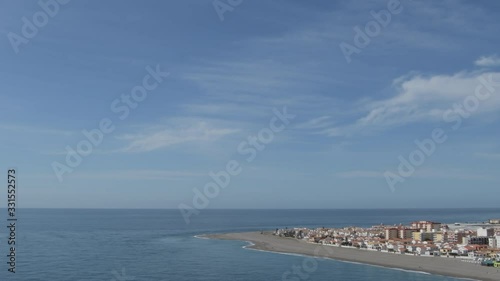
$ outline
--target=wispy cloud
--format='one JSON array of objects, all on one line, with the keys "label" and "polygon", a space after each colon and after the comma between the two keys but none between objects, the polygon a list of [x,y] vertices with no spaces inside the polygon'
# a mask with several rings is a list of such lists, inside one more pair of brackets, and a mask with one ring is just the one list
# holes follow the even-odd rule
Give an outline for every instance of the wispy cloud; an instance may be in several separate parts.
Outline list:
[{"label": "wispy cloud", "polygon": [[[393,97],[382,100],[372,100],[364,101],[361,105],[365,112],[363,116],[357,118],[354,122],[340,126],[324,129],[323,133],[330,136],[349,136],[361,133],[371,133],[411,123],[425,121],[441,121],[443,117],[444,112],[451,108],[454,103],[461,103],[465,97],[473,95],[478,84],[479,84],[478,77],[482,75],[485,77],[491,76],[497,87],[500,80],[500,73],[496,72],[488,73],[466,72],[460,72],[453,75],[439,75],[424,77],[426,76],[418,75],[396,79],[393,84],[393,90],[397,93]],[[492,95],[486,102],[481,103],[477,111],[478,113],[495,112],[500,108],[500,96],[496,95]]]},{"label": "wispy cloud", "polygon": [[490,67],[496,66],[500,66],[500,57],[495,54],[496,55],[484,56],[481,57],[475,61],[475,65],[479,66]]},{"label": "wispy cloud", "polygon": [[119,136],[118,139],[128,142],[128,145],[118,151],[122,152],[147,152],[175,145],[192,142],[211,142],[221,138],[235,133],[239,131],[239,129],[226,128],[221,128],[211,125],[205,121],[199,121],[191,123],[161,126],[163,125],[158,125],[147,128],[138,133]]},{"label": "wispy cloud", "polygon": [[[224,60],[200,63],[198,66],[186,69],[183,78],[195,83],[211,96],[237,102],[260,102],[263,97],[268,104],[271,99],[278,99],[282,102],[294,99],[291,92],[295,95],[302,90],[308,90],[307,86],[319,83],[323,85],[331,85],[335,84],[335,80],[323,73],[314,73],[305,71],[303,66],[267,59],[256,60],[234,59],[229,57]],[[305,96],[310,92],[305,92],[301,94]]]},{"label": "wispy cloud", "polygon": [[333,125],[333,121],[331,120],[331,116],[322,116],[320,117],[311,119],[305,122],[300,123],[296,125],[296,128],[301,129],[315,129],[322,128]]}]

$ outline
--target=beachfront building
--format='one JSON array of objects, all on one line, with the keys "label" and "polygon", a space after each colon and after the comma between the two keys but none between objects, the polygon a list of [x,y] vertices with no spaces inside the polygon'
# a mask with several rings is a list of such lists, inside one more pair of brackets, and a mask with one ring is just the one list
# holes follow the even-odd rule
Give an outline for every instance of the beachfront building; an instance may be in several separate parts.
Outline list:
[{"label": "beachfront building", "polygon": [[467,245],[489,245],[489,238],[487,237],[478,237],[472,236],[474,237],[468,236],[470,237],[464,237],[463,240],[462,244]]},{"label": "beachfront building", "polygon": [[433,241],[434,235],[434,233],[432,232],[427,232],[422,229],[420,232],[415,232],[411,235],[413,236],[413,240],[418,241]]},{"label": "beachfront building", "polygon": [[489,228],[485,227],[478,229],[477,225],[450,226],[428,221],[419,221],[407,226],[401,225],[386,226],[381,224],[368,228],[350,226],[341,228],[323,228],[309,229],[305,228],[277,229],[275,235],[305,240],[314,243],[335,246],[353,247],[376,251],[399,253],[410,253],[415,255],[452,256],[461,256],[476,259],[497,255],[500,241],[500,228]]},{"label": "beachfront building", "polygon": [[416,221],[411,223],[411,227],[419,230],[423,229],[428,232],[437,231],[439,231],[441,228],[441,223],[429,221]]},{"label": "beachfront building", "polygon": [[396,252],[400,254],[405,254],[406,252],[406,247],[403,246],[405,245],[398,245],[397,250]]},{"label": "beachfront building", "polygon": [[413,233],[418,232],[418,230],[402,226],[397,226],[399,227],[388,227],[384,229],[385,239],[389,240],[400,239],[404,240],[407,239],[412,239],[413,237]]},{"label": "beachfront building", "polygon": [[385,239],[389,240],[392,239],[397,239],[398,237],[398,228],[393,227],[391,228],[386,228],[385,231]]},{"label": "beachfront building", "polygon": [[431,255],[437,248],[433,246],[424,244],[420,244],[416,246],[416,250],[415,252],[419,255]]},{"label": "beachfront building", "polygon": [[489,222],[491,224],[500,224],[500,219],[490,219]]},{"label": "beachfront building", "polygon": [[413,238],[413,233],[418,232],[418,230],[417,229],[407,228],[401,228],[397,231],[399,231],[398,236],[398,238],[402,239],[406,239]]},{"label": "beachfront building", "polygon": [[441,232],[435,232],[434,234],[433,232],[433,237],[432,241],[437,242],[443,242],[444,240],[444,234]]},{"label": "beachfront building", "polygon": [[489,238],[487,237],[471,237],[469,241],[470,244],[483,245],[489,245]]},{"label": "beachfront building", "polygon": [[496,231],[492,228],[488,228],[482,227],[477,230],[477,236],[482,237],[489,237],[494,236],[495,232]]},{"label": "beachfront building", "polygon": [[440,249],[440,254],[443,255],[447,255],[447,256],[451,254],[453,250],[458,250],[458,249],[449,244],[443,244]]},{"label": "beachfront building", "polygon": [[406,248],[407,252],[412,253],[414,253],[416,250],[417,246],[414,244],[409,244],[411,245],[407,245]]},{"label": "beachfront building", "polygon": [[499,248],[498,247],[498,240],[499,242],[498,238],[500,238],[500,237],[496,236],[494,237],[490,237],[489,240],[489,247],[493,249]]},{"label": "beachfront building", "polygon": [[446,233],[446,240],[450,242],[458,243],[462,243],[463,239],[463,238],[467,236],[466,232],[457,230],[455,231],[450,231]]},{"label": "beachfront building", "polygon": [[485,245],[469,245],[465,247],[468,249],[468,254],[469,258],[475,258],[473,259],[482,258],[487,258],[491,255],[491,251],[486,248],[489,246]]}]

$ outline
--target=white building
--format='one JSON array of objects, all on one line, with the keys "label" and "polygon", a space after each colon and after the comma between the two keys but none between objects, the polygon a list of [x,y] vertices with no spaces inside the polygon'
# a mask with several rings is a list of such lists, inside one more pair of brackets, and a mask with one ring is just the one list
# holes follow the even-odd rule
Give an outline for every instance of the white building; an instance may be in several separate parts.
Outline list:
[{"label": "white building", "polygon": [[500,236],[496,235],[498,236],[496,236],[489,238],[489,247],[494,248],[500,248]]},{"label": "white building", "polygon": [[489,237],[494,236],[495,233],[493,228],[486,228],[482,227],[477,230],[477,236],[480,237]]},{"label": "white building", "polygon": [[470,236],[466,237],[463,237],[462,240],[462,245],[468,245],[470,241]]},{"label": "white building", "polygon": [[489,247],[492,248],[497,248],[498,246],[498,241],[496,237],[495,238],[491,237],[490,239],[489,237]]}]

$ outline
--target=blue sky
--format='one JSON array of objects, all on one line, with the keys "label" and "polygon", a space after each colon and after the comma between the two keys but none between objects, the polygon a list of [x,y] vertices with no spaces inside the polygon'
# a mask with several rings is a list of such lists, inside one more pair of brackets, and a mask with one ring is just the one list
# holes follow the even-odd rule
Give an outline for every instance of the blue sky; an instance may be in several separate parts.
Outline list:
[{"label": "blue sky", "polygon": [[[499,3],[492,1],[401,1],[402,12],[392,15],[389,23],[347,62],[339,46],[343,42],[354,44],[355,26],[363,27],[373,19],[371,11],[387,10],[388,1],[243,1],[220,19],[211,0],[198,1],[73,1],[60,6],[60,10],[25,44],[19,45],[17,54],[7,37],[13,32],[21,36],[24,16],[29,20],[42,8],[34,1],[2,1],[0,28],[3,38],[0,42],[0,142],[1,167],[17,167],[19,174],[19,205],[25,207],[139,208],[175,208],[181,203],[191,203],[194,188],[201,188],[210,181],[209,172],[222,170],[231,159],[241,162],[242,170],[218,196],[210,200],[209,208],[347,208],[492,207],[498,205],[500,152],[499,138],[500,86],[455,131],[442,116],[446,111],[473,94],[480,77],[487,75],[500,82]],[[110,118],[116,128],[60,183],[51,166],[55,161],[65,163],[65,146],[75,147],[84,137],[81,131],[95,129],[102,118]],[[415,140],[428,139],[435,128],[443,128],[448,138],[392,193],[383,174],[387,171],[397,171],[399,154],[406,158],[416,149]],[[274,108],[284,108],[296,117],[249,164],[237,150],[239,144],[268,126]],[[171,74],[122,120],[109,108],[112,102],[139,84],[147,73],[146,66],[157,67]]]}]

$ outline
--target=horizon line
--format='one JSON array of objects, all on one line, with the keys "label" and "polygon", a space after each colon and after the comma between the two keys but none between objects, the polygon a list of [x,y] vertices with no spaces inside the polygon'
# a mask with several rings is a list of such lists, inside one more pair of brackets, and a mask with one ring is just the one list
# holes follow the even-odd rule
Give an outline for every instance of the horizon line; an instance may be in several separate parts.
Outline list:
[{"label": "horizon line", "polygon": [[[476,210],[485,209],[500,210],[500,207],[428,207],[424,208],[416,207],[411,208],[208,208],[203,210],[256,210],[254,211],[261,210],[321,210]],[[87,207],[17,207],[16,210],[25,209],[39,209],[56,210],[60,209],[81,210],[180,210],[177,208],[119,208]],[[7,207],[1,207],[1,209],[7,209]]]}]

